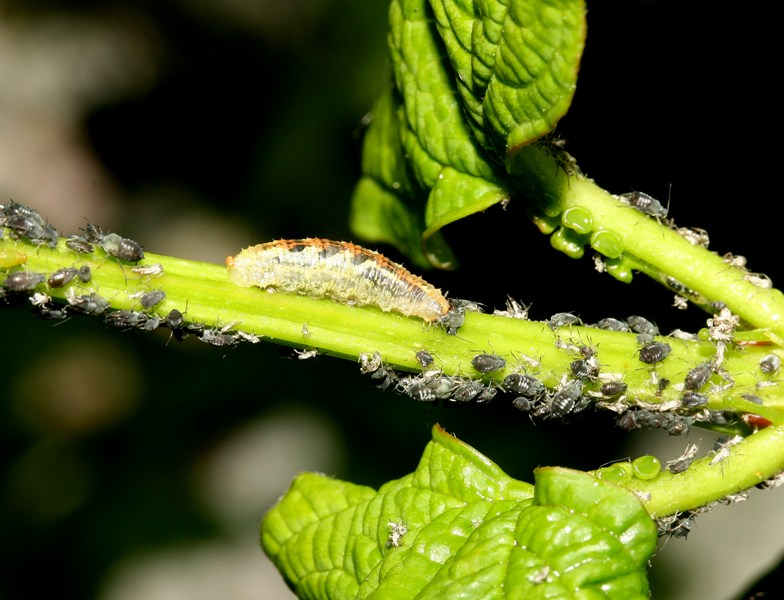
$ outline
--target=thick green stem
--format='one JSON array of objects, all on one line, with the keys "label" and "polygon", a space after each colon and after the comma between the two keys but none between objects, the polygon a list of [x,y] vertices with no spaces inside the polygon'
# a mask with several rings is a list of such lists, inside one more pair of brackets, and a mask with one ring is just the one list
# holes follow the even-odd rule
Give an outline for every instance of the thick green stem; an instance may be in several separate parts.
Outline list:
[{"label": "thick green stem", "polygon": [[[520,150],[515,158],[514,171],[523,192],[535,199],[548,224],[544,231],[548,233],[559,226],[555,236],[574,241],[574,257],[582,256],[582,246],[589,244],[598,252],[605,255],[624,275],[620,278],[629,281],[632,269],[642,271],[663,283],[671,278],[709,302],[720,301],[752,327],[768,330],[769,338],[780,344],[784,334],[784,294],[777,289],[755,285],[744,269],[730,265],[714,252],[693,244],[667,225],[623,203],[585,176],[564,168],[563,153],[557,154],[536,144]],[[579,209],[580,220],[570,218],[570,209]]]},{"label": "thick green stem", "polygon": [[707,456],[696,461],[682,473],[675,474],[665,471],[652,480],[634,479],[625,486],[638,494],[651,515],[657,517],[697,508],[752,487],[784,471],[784,427],[769,427],[749,436],[739,443],[726,449],[726,456]]},{"label": "thick green stem", "polygon": [[[7,234],[0,239],[0,269],[10,272],[21,270],[49,275],[60,268],[88,265],[93,279],[85,284],[76,279],[63,288],[50,288],[45,283],[25,292],[6,291],[9,298],[25,299],[34,292],[45,293],[61,303],[94,293],[107,300],[112,310],[143,311],[138,294],[155,290],[165,291],[165,299],[144,313],[164,319],[175,308],[185,314],[186,322],[216,329],[249,334],[287,345],[319,349],[324,353],[356,360],[362,353],[380,352],[387,367],[418,372],[417,351],[425,349],[436,359],[433,366],[447,375],[483,379],[487,385],[498,386],[511,372],[535,375],[547,388],[556,389],[575,377],[571,364],[587,355],[595,355],[601,368],[598,376],[585,380],[583,395],[617,412],[637,404],[651,411],[671,411],[687,414],[679,402],[686,374],[694,367],[714,359],[717,349],[712,342],[657,337],[672,347],[669,356],[657,365],[642,363],[637,335],[580,326],[555,327],[551,324],[469,312],[456,335],[448,335],[443,327],[370,307],[347,306],[328,300],[240,287],[230,281],[224,266],[147,253],[145,259],[136,264],[124,263],[98,249],[89,254],[79,254],[67,248],[62,238],[56,248],[13,239]],[[707,409],[759,414],[775,425],[752,436],[731,454],[732,478],[719,476],[716,465],[697,464],[683,476],[662,475],[648,482],[635,482],[635,489],[650,494],[649,508],[653,514],[685,509],[721,497],[762,481],[784,467],[781,433],[784,423],[784,391],[776,379],[761,372],[759,361],[774,349],[768,340],[761,345],[729,345],[723,355],[722,372],[713,373],[704,390],[709,402],[692,416],[708,415]],[[476,371],[470,362],[478,353],[493,353],[505,359],[506,366],[486,376]],[[626,383],[625,395],[611,400],[601,395],[601,385],[609,380]],[[762,397],[764,406],[750,401],[744,393]],[[672,383],[668,387],[660,384],[665,378]],[[710,484],[702,485],[701,473]]]}]

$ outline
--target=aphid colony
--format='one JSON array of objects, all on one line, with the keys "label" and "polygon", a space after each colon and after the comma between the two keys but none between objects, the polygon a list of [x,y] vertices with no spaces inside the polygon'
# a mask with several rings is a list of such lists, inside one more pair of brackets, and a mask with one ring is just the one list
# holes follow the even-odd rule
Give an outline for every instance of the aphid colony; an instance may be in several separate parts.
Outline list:
[{"label": "aphid colony", "polygon": [[[717,349],[714,358],[690,369],[679,384],[682,393],[677,403],[646,404],[627,397],[627,384],[601,375],[596,351],[589,346],[565,344],[558,337],[555,345],[576,355],[556,384],[546,387],[528,368],[538,373],[535,359],[500,380],[499,373],[507,368],[507,359],[491,353],[476,354],[470,362],[472,372],[463,377],[447,375],[433,367],[436,357],[422,349],[415,354],[423,372],[404,376],[386,367],[379,353],[361,355],[360,368],[382,389],[394,388],[418,401],[486,402],[500,393],[511,396],[514,407],[538,417],[560,417],[579,412],[594,403],[619,412],[618,425],[628,430],[642,427],[661,428],[676,436],[687,431],[695,419],[722,425],[736,421],[736,414],[706,409],[710,397],[700,390],[716,375],[729,388],[733,383],[722,368],[723,356],[739,320],[723,305],[709,322],[709,337]],[[442,326],[448,334],[456,334],[468,311],[482,312],[482,307],[473,301],[448,299],[436,288],[380,254],[349,243],[313,238],[281,240],[251,247],[226,260],[230,279],[237,284],[331,299],[348,304],[372,305]],[[107,325],[151,331],[165,325],[179,341],[191,333],[203,341],[222,348],[243,341],[258,342],[257,336],[231,330],[234,323],[217,329],[186,322],[182,312],[173,308],[165,317],[149,312],[166,299],[164,290],[152,290],[128,296],[139,302],[140,310],[111,310],[110,302],[93,290],[86,293],[78,285],[91,281],[90,267],[64,267],[50,274],[17,271],[7,274],[0,292],[32,293],[31,303],[46,318],[64,318],[70,311],[95,315],[104,314]],[[592,326],[604,330],[637,333],[637,360],[650,368],[659,398],[673,382],[656,375],[656,366],[667,360],[672,350],[653,322],[634,314],[625,319],[605,318]],[[80,236],[71,236],[65,244],[77,254],[93,252],[96,245],[119,261],[137,262],[145,256],[139,243],[88,224]],[[11,231],[11,235],[54,246],[59,238],[55,229],[31,209],[15,203],[0,206],[0,223]],[[658,202],[643,193],[625,195],[621,200],[658,219],[667,216]],[[584,323],[572,313],[557,313],[545,322],[553,331]],[[528,308],[509,297],[505,309],[494,314],[516,319],[528,319]],[[49,289],[66,288],[67,305],[55,309],[48,295],[38,290],[45,284]],[[770,354],[760,361],[759,369],[766,377],[777,373],[782,363],[777,354]],[[153,277],[163,274],[162,265],[145,265],[132,268],[137,275]],[[297,353],[302,360],[319,352],[313,348]]]},{"label": "aphid colony", "polygon": [[[213,329],[199,324],[186,324],[182,312],[174,307],[164,317],[149,312],[166,299],[164,290],[151,290],[130,294],[127,299],[138,301],[140,310],[112,310],[111,302],[92,288],[84,287],[93,280],[90,265],[62,267],[48,274],[22,270],[9,272],[0,283],[0,296],[11,294],[8,299],[17,300],[27,297],[35,310],[45,319],[63,319],[72,314],[103,315],[106,324],[119,328],[152,331],[160,327],[170,328],[175,339],[182,340],[186,335],[194,334],[207,343],[217,346],[232,346],[242,341],[259,342],[258,337],[244,332],[231,332],[233,325]],[[96,245],[110,257],[125,263],[137,263],[145,258],[143,249],[137,242],[114,233],[104,233],[99,227],[88,223],[80,235],[69,236],[65,246],[78,255],[94,253]],[[0,206],[0,226],[7,228],[11,237],[18,239],[24,238],[33,243],[57,247],[60,233],[34,210],[14,202]],[[131,267],[131,271],[140,277],[156,277],[164,274],[163,266],[158,263]],[[65,304],[56,304],[46,290],[65,290]]]},{"label": "aphid colony", "polygon": [[[696,422],[706,422],[718,426],[731,426],[739,421],[739,416],[732,411],[709,408],[710,392],[729,389],[735,384],[722,366],[724,352],[738,320],[723,307],[709,322],[709,337],[716,351],[712,358],[685,371],[681,379],[674,381],[657,375],[657,366],[669,358],[672,348],[661,336],[657,326],[643,317],[633,315],[625,319],[606,318],[591,326],[600,329],[637,334],[638,347],[636,356],[641,366],[649,369],[649,381],[654,391],[636,391],[633,396],[619,374],[602,374],[597,349],[589,345],[567,342],[556,336],[555,346],[575,356],[556,384],[544,385],[539,363],[527,357],[513,356],[518,365],[510,365],[504,357],[489,353],[477,353],[469,362],[464,376],[446,374],[436,367],[438,357],[424,349],[414,353],[421,368],[420,374],[402,374],[388,367],[379,352],[360,355],[360,368],[381,390],[393,389],[417,401],[457,403],[474,400],[482,403],[497,396],[510,398],[513,406],[535,417],[559,418],[578,413],[593,405],[620,413],[615,423],[625,430],[645,428],[661,429],[672,435],[683,435]],[[568,313],[558,313],[545,322],[553,331],[581,323],[579,318]],[[760,360],[758,371],[769,378],[781,369],[781,357],[771,353]],[[510,298],[506,310],[495,312],[511,318],[521,318],[521,305]],[[667,390],[667,401],[645,401],[647,394],[661,398]],[[761,404],[762,400],[754,394],[741,394],[750,402]],[[744,421],[752,427],[766,426],[760,420],[752,422],[743,415]],[[696,339],[682,332],[673,332],[672,338]]]}]

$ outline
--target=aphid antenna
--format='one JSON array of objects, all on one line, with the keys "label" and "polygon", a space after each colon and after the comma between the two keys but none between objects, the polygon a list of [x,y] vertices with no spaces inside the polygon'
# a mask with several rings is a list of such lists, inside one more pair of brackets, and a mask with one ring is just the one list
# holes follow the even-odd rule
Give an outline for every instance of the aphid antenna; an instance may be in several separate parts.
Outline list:
[{"label": "aphid antenna", "polygon": [[616,459],[613,459],[602,464],[597,468],[599,469],[607,467],[616,464],[626,462],[632,462],[632,456],[628,456],[620,458]]}]

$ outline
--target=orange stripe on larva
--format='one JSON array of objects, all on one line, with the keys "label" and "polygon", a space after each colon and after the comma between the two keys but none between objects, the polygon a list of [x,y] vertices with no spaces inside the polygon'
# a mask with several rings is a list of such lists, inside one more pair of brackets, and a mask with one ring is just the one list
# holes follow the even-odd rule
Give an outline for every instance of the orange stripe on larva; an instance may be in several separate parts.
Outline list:
[{"label": "orange stripe on larva", "polygon": [[235,256],[226,259],[229,276],[235,284],[245,287],[255,286],[320,298],[327,297],[342,303],[356,305],[373,305],[384,311],[393,311],[408,316],[417,316],[428,322],[434,322],[444,317],[450,310],[449,302],[438,289],[379,253],[348,242],[339,242],[316,238],[279,240],[246,248]]}]

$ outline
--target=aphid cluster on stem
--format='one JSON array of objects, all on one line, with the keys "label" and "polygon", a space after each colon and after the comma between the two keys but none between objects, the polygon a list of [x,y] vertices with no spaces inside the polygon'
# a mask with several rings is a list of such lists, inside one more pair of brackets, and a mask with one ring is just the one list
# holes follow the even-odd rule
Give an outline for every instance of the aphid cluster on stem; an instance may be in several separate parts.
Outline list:
[{"label": "aphid cluster on stem", "polygon": [[144,259],[144,254],[141,244],[131,239],[125,238],[115,233],[106,233],[98,226],[88,223],[86,227],[82,229],[83,233],[81,236],[70,236],[66,243],[69,248],[80,253],[87,253],[92,252],[95,245],[100,247],[108,254],[120,260],[135,263]]},{"label": "aphid cluster on stem", "polygon": [[57,245],[59,238],[59,233],[55,227],[49,224],[37,211],[13,201],[0,206],[0,227],[7,227],[14,238],[26,238],[34,244],[45,244],[53,248]]},{"label": "aphid cluster on stem", "polygon": [[616,425],[627,431],[631,431],[642,428],[659,429],[663,429],[669,434],[673,436],[681,435],[687,433],[695,420],[690,416],[674,414],[675,413],[652,410],[635,406],[628,409],[621,414],[616,420]]}]

